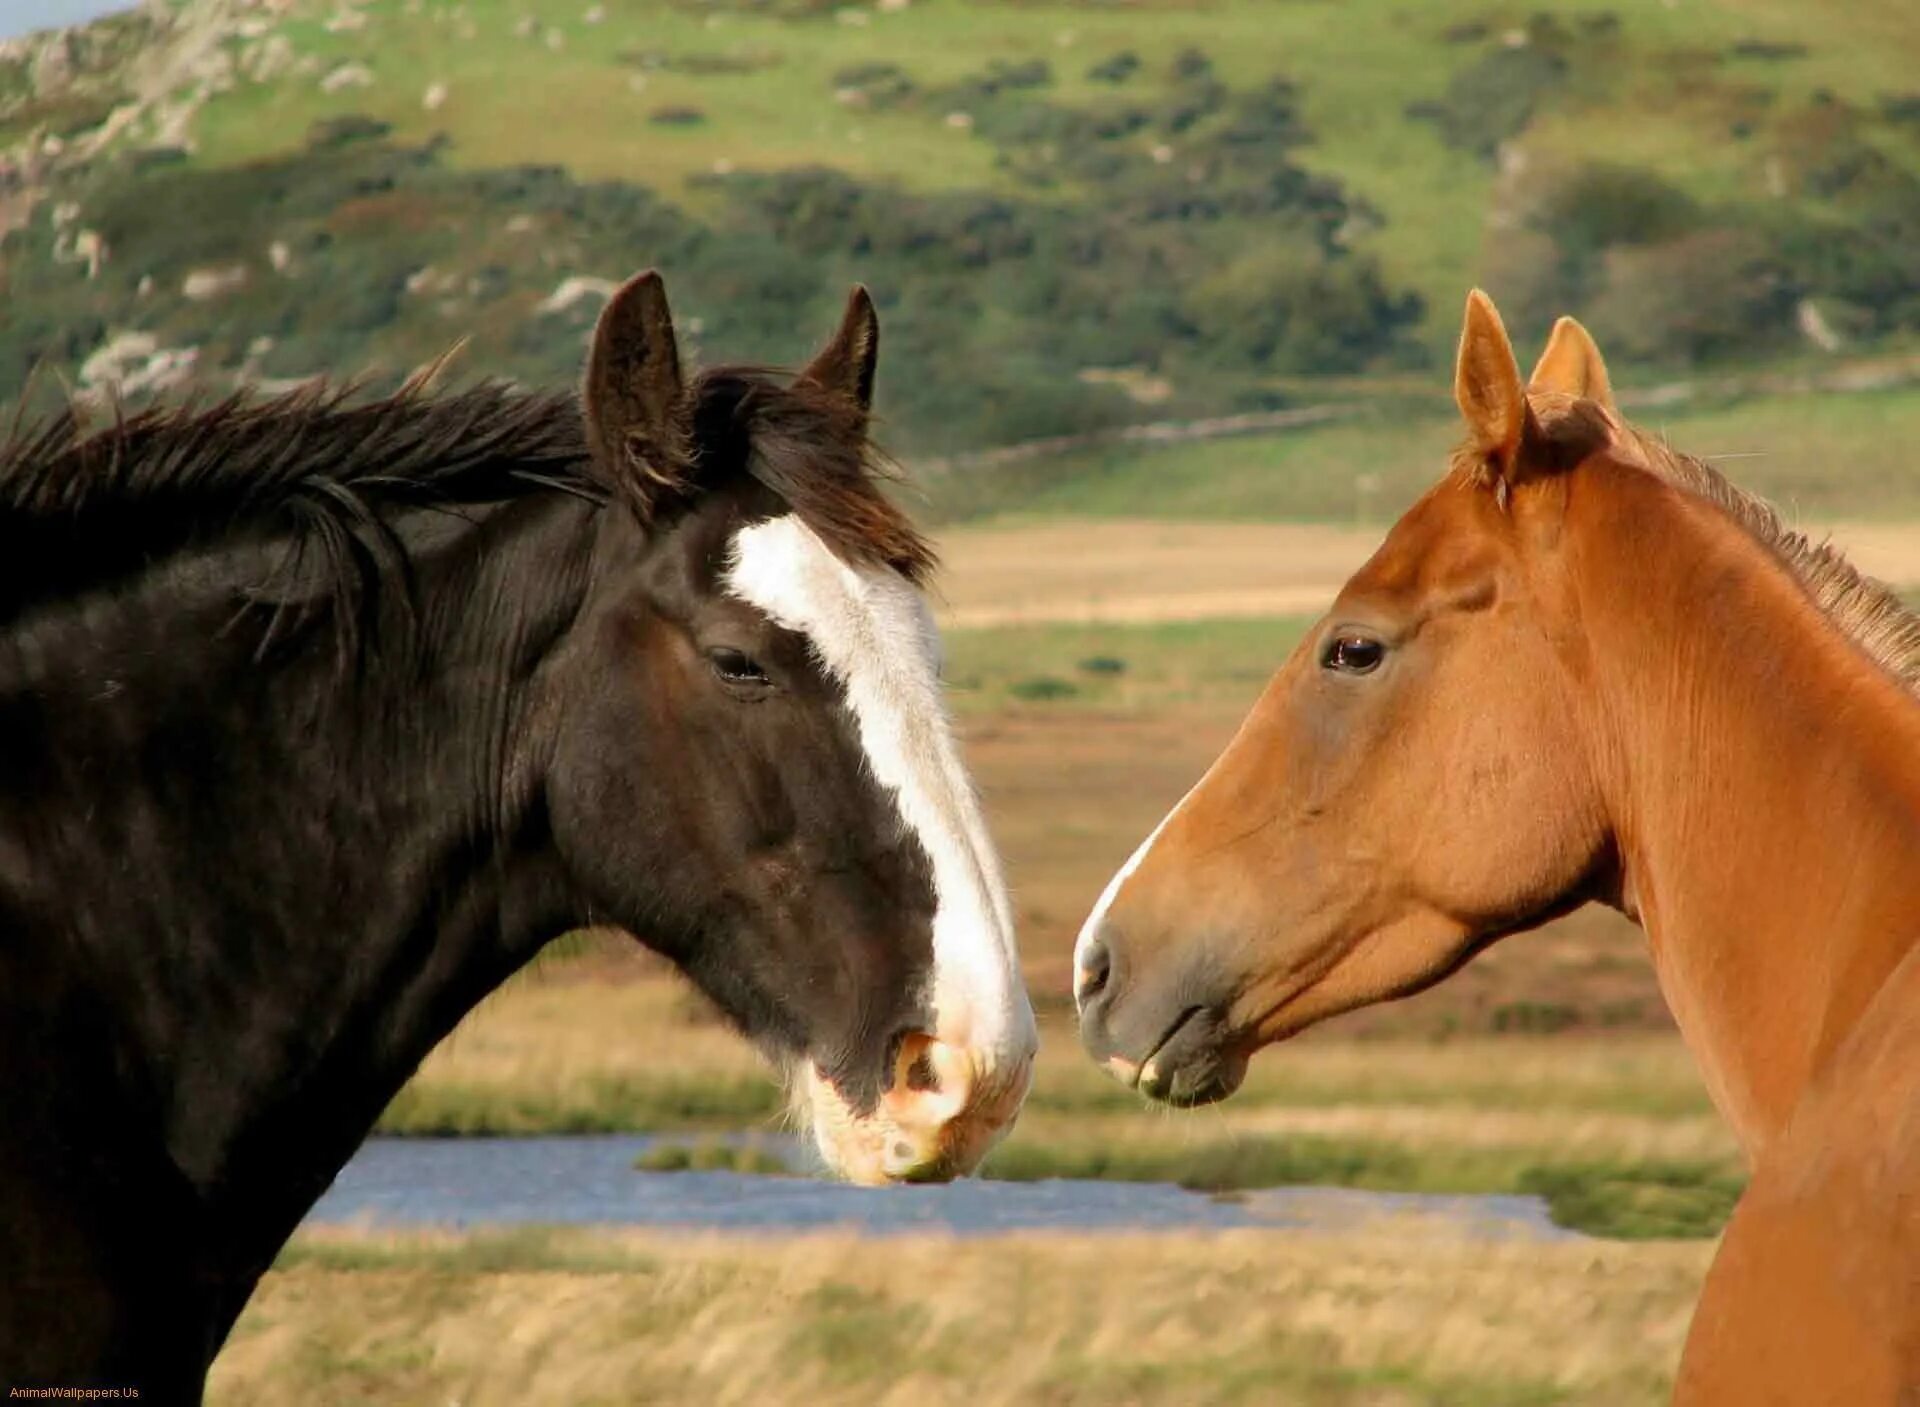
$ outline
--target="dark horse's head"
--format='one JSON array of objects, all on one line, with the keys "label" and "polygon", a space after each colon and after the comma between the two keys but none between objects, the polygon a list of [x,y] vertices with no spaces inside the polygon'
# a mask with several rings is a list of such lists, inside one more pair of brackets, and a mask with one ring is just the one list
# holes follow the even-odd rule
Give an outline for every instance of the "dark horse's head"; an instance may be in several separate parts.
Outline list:
[{"label": "dark horse's head", "polygon": [[879,329],[865,290],[855,290],[839,333],[790,385],[736,369],[683,378],[661,281],[649,273],[622,287],[600,317],[586,379],[583,414],[597,473],[634,511],[603,513],[587,616],[553,669],[547,705],[556,723],[546,798],[561,856],[600,909],[672,958],[740,1026],[800,1074],[821,1150],[834,1169],[857,1181],[936,1177],[970,1170],[1011,1122],[1026,1089],[1037,1036],[1017,965],[1012,918],[996,858],[942,706],[936,633],[922,589],[931,552],[873,481],[866,428]]},{"label": "dark horse's head", "polygon": [[437,1040],[558,933],[590,923],[619,925],[668,957],[794,1077],[831,1167],[864,1183],[966,1173],[1010,1125],[1026,1089],[1036,1042],[1000,871],[943,708],[924,584],[931,552],[882,490],[866,431],[878,327],[859,290],[837,334],[798,376],[724,367],[683,377],[660,280],[648,274],[613,296],[596,329],[583,396],[520,393],[499,385],[368,399],[320,386],[269,401],[163,407],[92,430],[80,406],[0,444],[0,1262],[28,1293],[0,1292],[0,1359],[23,1381],[137,1383],[148,1398],[187,1401],[260,1274]]}]

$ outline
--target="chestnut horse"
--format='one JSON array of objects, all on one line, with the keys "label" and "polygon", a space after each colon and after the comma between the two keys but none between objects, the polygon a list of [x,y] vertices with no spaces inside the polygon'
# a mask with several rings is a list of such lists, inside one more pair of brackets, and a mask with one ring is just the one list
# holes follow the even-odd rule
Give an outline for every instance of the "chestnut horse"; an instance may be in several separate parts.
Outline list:
[{"label": "chestnut horse", "polygon": [[1089,1053],[1153,1098],[1190,1105],[1230,1095],[1252,1052],[1333,1014],[1428,987],[1492,942],[1596,899],[1644,926],[1662,988],[1714,1098],[1746,1150],[1753,1174],[1709,1276],[1679,1372],[1683,1403],[1889,1403],[1920,1398],[1920,703],[1920,621],[1828,547],[1810,543],[1710,468],[1632,429],[1616,413],[1599,353],[1579,325],[1563,319],[1528,387],[1492,303],[1476,292],[1468,302],[1455,391],[1470,434],[1442,481],[1405,515],[1276,675],[1223,755],[1111,882],[1079,937],[1075,992]]}]

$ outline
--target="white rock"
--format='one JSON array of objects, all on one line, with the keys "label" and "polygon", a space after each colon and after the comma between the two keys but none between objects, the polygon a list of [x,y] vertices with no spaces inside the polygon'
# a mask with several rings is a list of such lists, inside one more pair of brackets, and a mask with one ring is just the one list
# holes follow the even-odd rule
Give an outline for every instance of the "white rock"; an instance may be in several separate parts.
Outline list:
[{"label": "white rock", "polygon": [[202,302],[223,296],[245,285],[248,276],[246,266],[241,263],[193,270],[184,278],[181,289],[182,295],[191,301]]},{"label": "white rock", "polygon": [[591,276],[573,275],[563,280],[547,298],[537,305],[536,312],[547,314],[565,312],[583,299],[594,298],[605,302],[619,287],[613,280]]},{"label": "white rock", "polygon": [[158,339],[153,333],[141,331],[126,331],[116,334],[87,357],[80,368],[79,377],[82,384],[91,386],[119,380],[129,365],[149,358],[158,348]]},{"label": "white rock", "polygon": [[101,266],[106,260],[108,251],[104,239],[97,230],[83,229],[76,236],[74,242],[74,253],[76,260],[86,263],[88,280],[97,278]]},{"label": "white rock", "polygon": [[80,371],[81,385],[101,391],[113,390],[124,396],[169,389],[187,380],[193,371],[200,349],[192,347],[162,348],[153,334],[145,332],[123,332],[116,335],[87,358]]},{"label": "white rock", "polygon": [[357,63],[348,63],[335,68],[323,77],[319,86],[323,92],[333,93],[352,88],[362,88],[370,86],[373,81],[373,75],[366,65]]},{"label": "white rock", "polygon": [[1802,299],[1798,305],[1796,312],[1796,321],[1801,334],[1822,351],[1829,353],[1837,352],[1844,344],[1844,340],[1828,321],[1816,303],[1811,299]]}]

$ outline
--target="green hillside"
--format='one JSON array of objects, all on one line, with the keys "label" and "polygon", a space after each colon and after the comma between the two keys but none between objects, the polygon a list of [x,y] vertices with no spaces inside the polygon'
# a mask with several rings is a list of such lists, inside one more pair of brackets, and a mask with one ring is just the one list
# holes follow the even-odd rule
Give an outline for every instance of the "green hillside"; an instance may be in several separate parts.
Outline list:
[{"label": "green hillside", "polygon": [[849,281],[875,288],[887,333],[882,401],[893,443],[919,456],[1152,420],[1271,409],[1365,390],[1386,372],[1434,377],[1468,283],[1491,288],[1526,342],[1562,310],[1582,313],[1628,379],[1920,344],[1920,31],[1907,0],[1647,0],[1505,7],[1482,0],[1082,0],[1078,3],[755,0],[308,0],[257,9],[231,0],[192,1],[0,49],[1,400],[42,365],[46,386],[123,384],[133,394],[181,383],[409,368],[467,337],[466,367],[543,382],[571,377],[606,280],[660,265],[690,341],[732,356],[791,360],[823,333]]}]

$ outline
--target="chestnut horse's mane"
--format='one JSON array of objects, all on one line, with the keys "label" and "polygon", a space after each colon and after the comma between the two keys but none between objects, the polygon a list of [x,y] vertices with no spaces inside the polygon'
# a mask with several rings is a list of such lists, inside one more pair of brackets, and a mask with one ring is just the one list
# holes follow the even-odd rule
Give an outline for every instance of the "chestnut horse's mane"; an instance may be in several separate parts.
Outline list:
[{"label": "chestnut horse's mane", "polygon": [[1920,615],[1907,607],[1889,586],[1859,571],[1830,540],[1816,540],[1786,524],[1773,504],[1740,488],[1702,459],[1674,450],[1661,437],[1626,425],[1626,434],[1647,468],[1660,478],[1719,507],[1759,542],[1773,551],[1801,582],[1824,613],[1868,654],[1912,691],[1920,694]]},{"label": "chestnut horse's mane", "polygon": [[[1604,446],[1671,485],[1717,506],[1788,568],[1832,623],[1912,692],[1920,693],[1920,615],[1906,606],[1889,586],[1859,571],[1831,541],[1816,540],[1786,524],[1773,504],[1740,488],[1704,460],[1674,449],[1661,436],[1629,424],[1592,401],[1551,393],[1529,397],[1538,416],[1538,449],[1558,467],[1568,467]],[[1474,455],[1464,451],[1454,460],[1457,467],[1481,471]]]}]

